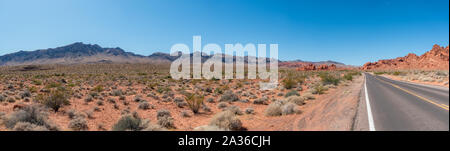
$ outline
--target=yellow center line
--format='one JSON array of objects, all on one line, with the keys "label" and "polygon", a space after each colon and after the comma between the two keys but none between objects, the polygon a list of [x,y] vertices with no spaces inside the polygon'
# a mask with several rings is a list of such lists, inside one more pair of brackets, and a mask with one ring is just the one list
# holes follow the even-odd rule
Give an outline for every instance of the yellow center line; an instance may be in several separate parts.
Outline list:
[{"label": "yellow center line", "polygon": [[435,105],[448,111],[449,109],[449,107],[447,105],[443,104],[439,104],[432,101],[431,100],[416,94],[397,85],[380,79],[376,77],[374,77],[378,80],[385,83],[390,85],[403,91],[419,98],[422,100]]}]

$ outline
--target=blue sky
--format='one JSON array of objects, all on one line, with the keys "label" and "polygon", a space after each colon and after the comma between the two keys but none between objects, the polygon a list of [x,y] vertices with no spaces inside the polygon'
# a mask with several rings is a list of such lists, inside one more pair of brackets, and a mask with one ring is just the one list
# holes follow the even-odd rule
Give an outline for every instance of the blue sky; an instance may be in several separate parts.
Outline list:
[{"label": "blue sky", "polygon": [[197,35],[202,36],[202,43],[216,43],[222,46],[227,43],[279,43],[279,58],[283,60],[290,60],[299,59],[311,61],[333,60],[353,65],[361,65],[368,61],[403,56],[410,52],[421,54],[431,49],[433,44],[449,45],[449,0],[306,0],[302,1],[284,0],[140,0],[0,0],[0,55],[23,50],[27,51],[62,46],[76,42],[81,42],[100,45],[104,47],[119,47],[145,56],[157,51],[168,52],[172,45],[178,43],[192,44],[192,36]]}]

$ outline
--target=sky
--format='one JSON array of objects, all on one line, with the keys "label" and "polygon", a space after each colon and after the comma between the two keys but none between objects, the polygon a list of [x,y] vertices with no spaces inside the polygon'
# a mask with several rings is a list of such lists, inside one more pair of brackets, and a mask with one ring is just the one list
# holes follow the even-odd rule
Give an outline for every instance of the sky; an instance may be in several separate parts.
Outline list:
[{"label": "sky", "polygon": [[404,56],[411,52],[419,55],[431,49],[434,44],[449,46],[449,0],[295,0],[111,0],[0,0],[0,55],[11,53],[21,50],[28,51],[57,47],[79,42],[90,44],[97,44],[103,47],[119,47],[127,51],[143,55],[149,55],[155,52],[169,52],[171,46],[177,43],[183,43],[192,46],[192,36],[202,36],[202,44],[213,43],[219,44],[223,49],[225,44],[243,43],[266,44],[279,44],[279,60],[297,60],[317,61],[332,60],[351,65],[361,65],[367,62]]}]

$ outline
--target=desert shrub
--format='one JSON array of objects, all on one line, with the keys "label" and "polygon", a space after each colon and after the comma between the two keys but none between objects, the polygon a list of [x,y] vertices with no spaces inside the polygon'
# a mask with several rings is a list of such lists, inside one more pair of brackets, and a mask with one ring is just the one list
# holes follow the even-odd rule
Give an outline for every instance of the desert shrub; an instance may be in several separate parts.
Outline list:
[{"label": "desert shrub", "polygon": [[16,131],[49,131],[46,127],[42,126],[41,126],[27,122],[17,122],[19,123],[15,124],[14,128],[11,130]]},{"label": "desert shrub", "polygon": [[157,113],[157,118],[159,118],[165,116],[171,116],[171,115],[170,111],[169,111],[165,109],[161,109],[163,110],[158,110]]},{"label": "desert shrub", "polygon": [[49,130],[58,130],[58,127],[53,124],[48,118],[48,113],[47,113],[45,108],[40,105],[36,104],[32,104],[12,113],[5,118],[4,121],[5,126],[10,129],[14,129],[17,123],[21,122],[23,123],[27,123],[35,125],[44,127]]},{"label": "desert shrub", "polygon": [[351,74],[345,74],[343,78],[346,80],[351,81],[353,80],[353,75]]},{"label": "desert shrub", "polygon": [[172,117],[168,116],[163,116],[159,118],[158,119],[158,124],[163,127],[165,128],[172,129],[176,128],[173,122],[174,122],[174,119]]},{"label": "desert shrub", "polygon": [[246,114],[254,114],[254,109],[250,107],[248,108],[246,108],[245,111]]},{"label": "desert shrub", "polygon": [[202,96],[194,94],[188,94],[184,97],[186,97],[186,101],[188,105],[188,107],[192,110],[194,114],[198,113],[200,108],[201,108],[202,103],[203,105],[204,96]]},{"label": "desert shrub", "polygon": [[233,113],[229,111],[224,111],[215,115],[211,120],[209,124],[211,126],[216,126],[222,129],[229,130],[237,131],[240,130],[244,130],[244,128],[242,125],[242,123],[237,116]]},{"label": "desert shrub", "polygon": [[126,96],[122,95],[119,97],[119,100],[126,100]]},{"label": "desert shrub", "polygon": [[219,101],[222,102],[234,102],[239,100],[239,97],[230,90],[227,90],[221,97]]},{"label": "desert shrub", "polygon": [[113,90],[111,94],[113,96],[122,96],[123,94],[121,90]]},{"label": "desert shrub", "polygon": [[277,103],[274,102],[274,103],[269,104],[265,111],[265,115],[268,116],[281,116],[282,114],[281,105]]},{"label": "desert shrub", "polygon": [[133,114],[127,114],[121,117],[119,120],[112,128],[113,131],[138,131],[142,130],[146,128],[148,123],[144,120],[141,119],[135,111]]},{"label": "desert shrub", "polygon": [[5,97],[4,96],[0,94],[0,102],[1,102],[5,101]]},{"label": "desert shrub", "polygon": [[70,121],[68,127],[73,130],[76,131],[81,131],[88,130],[88,126],[86,120],[82,117],[79,116],[75,118]]},{"label": "desert shrub", "polygon": [[300,96],[300,94],[295,90],[293,90],[287,93],[286,94],[285,96],[286,98],[292,96]]},{"label": "desert shrub", "polygon": [[142,101],[141,103],[140,101],[138,108],[144,110],[150,109],[150,104],[148,102],[144,101]]},{"label": "desert shrub", "polygon": [[221,128],[217,126],[213,125],[204,125],[202,126],[201,126],[194,128],[194,131],[227,131],[223,128]]},{"label": "desert shrub", "polygon": [[60,108],[64,105],[70,105],[69,98],[69,94],[63,89],[57,89],[55,90],[51,90],[50,93],[41,95],[37,97],[37,100],[46,106],[52,109],[56,112],[58,112],[59,108]]},{"label": "desert shrub", "polygon": [[217,104],[217,108],[222,109],[227,107],[228,105],[228,104],[224,102],[221,102]]},{"label": "desert shrub", "polygon": [[209,103],[214,103],[214,99],[212,98],[208,98],[206,101]]},{"label": "desert shrub", "polygon": [[27,97],[31,97],[31,92],[27,90],[23,91],[20,95],[22,99]]},{"label": "desert shrub", "polygon": [[104,91],[104,89],[102,85],[97,85],[96,87],[92,88],[92,91],[97,92],[99,93]]},{"label": "desert shrub", "polygon": [[242,115],[243,114],[239,107],[234,105],[233,106],[227,107],[226,110],[231,112],[237,115]]},{"label": "desert shrub", "polygon": [[288,97],[287,100],[288,102],[293,103],[297,105],[304,105],[305,103],[304,98],[299,96],[290,96],[292,97]]},{"label": "desert shrub", "polygon": [[16,100],[12,97],[9,97],[5,100],[10,103],[14,103],[15,101]]},{"label": "desert shrub", "polygon": [[116,100],[113,98],[109,98],[108,97],[107,102],[114,104],[116,103]]},{"label": "desert shrub", "polygon": [[284,86],[286,89],[290,89],[294,87],[296,84],[296,83],[292,78],[288,77],[284,79],[283,78],[283,82],[282,80]]},{"label": "desert shrub", "polygon": [[85,99],[84,101],[87,102],[92,102],[93,101],[93,97],[90,95],[88,95]]},{"label": "desert shrub", "polygon": [[103,101],[100,100],[95,103],[99,106],[103,106],[104,105]]},{"label": "desert shrub", "polygon": [[257,104],[267,105],[268,103],[267,104],[268,98],[267,97],[264,97],[254,100],[255,101],[252,103]]},{"label": "desert shrub", "polygon": [[282,106],[281,107],[281,111],[282,115],[286,115],[293,114],[297,112],[296,105],[290,102],[287,103]]},{"label": "desert shrub", "polygon": [[306,100],[311,100],[315,99],[314,95],[310,92],[306,92],[308,93],[304,93],[303,96]]},{"label": "desert shrub", "polygon": [[134,102],[139,102],[144,101],[146,100],[142,99],[142,97],[138,95],[136,97],[135,95]]},{"label": "desert shrub", "polygon": [[318,84],[314,86],[311,92],[313,94],[324,94],[327,89],[322,85],[320,84]]},{"label": "desert shrub", "polygon": [[319,73],[319,77],[320,77],[323,84],[326,85],[330,84],[337,85],[339,84],[340,80],[340,79],[336,77],[325,72],[324,72],[320,74]]},{"label": "desert shrub", "polygon": [[74,109],[70,109],[67,113],[70,119],[74,119],[78,117],[82,117],[84,116],[75,110]]}]

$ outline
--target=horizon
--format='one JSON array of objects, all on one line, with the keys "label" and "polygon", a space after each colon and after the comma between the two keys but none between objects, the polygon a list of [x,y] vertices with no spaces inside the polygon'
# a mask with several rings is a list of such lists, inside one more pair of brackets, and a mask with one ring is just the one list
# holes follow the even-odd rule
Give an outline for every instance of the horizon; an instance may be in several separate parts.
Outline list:
[{"label": "horizon", "polygon": [[106,48],[112,48],[119,47],[128,52],[146,56],[158,52],[169,53],[170,47],[177,43],[186,43],[192,48],[192,36],[197,35],[202,36],[203,44],[210,43],[216,43],[222,46],[227,43],[263,43],[267,44],[274,43],[279,44],[279,59],[284,61],[303,60],[314,62],[331,60],[349,65],[360,66],[367,62],[372,62],[382,59],[390,59],[404,56],[411,52],[420,55],[432,49],[433,44],[437,44],[444,47],[449,45],[449,1],[440,0],[426,1],[419,0],[413,1],[360,1],[348,0],[344,2],[328,1],[324,0],[311,2],[297,1],[271,1],[267,0],[255,2],[229,1],[198,1],[194,3],[182,1],[93,1],[82,0],[61,2],[56,0],[33,1],[13,0],[0,0],[0,34],[0,56],[20,51],[31,51],[64,46],[77,42],[88,44],[96,44]]}]

